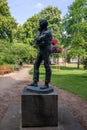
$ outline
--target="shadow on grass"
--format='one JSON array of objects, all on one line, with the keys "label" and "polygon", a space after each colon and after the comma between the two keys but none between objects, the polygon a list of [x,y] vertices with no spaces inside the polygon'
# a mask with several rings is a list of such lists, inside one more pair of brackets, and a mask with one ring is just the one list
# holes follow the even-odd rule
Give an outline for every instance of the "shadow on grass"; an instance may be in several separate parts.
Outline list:
[{"label": "shadow on grass", "polygon": [[87,75],[82,75],[78,77],[85,78],[86,80],[87,76]]},{"label": "shadow on grass", "polygon": [[[60,66],[60,69],[63,70],[83,70],[83,68],[78,69],[77,67],[69,66]],[[56,69],[57,66],[51,66],[52,69]]]}]

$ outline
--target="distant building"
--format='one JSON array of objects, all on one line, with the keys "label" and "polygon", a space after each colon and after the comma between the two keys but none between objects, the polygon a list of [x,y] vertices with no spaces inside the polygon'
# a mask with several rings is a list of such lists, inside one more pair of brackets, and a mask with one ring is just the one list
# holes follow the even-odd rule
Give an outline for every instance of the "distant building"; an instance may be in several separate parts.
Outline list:
[{"label": "distant building", "polygon": [[70,59],[70,63],[77,63],[78,62],[78,58],[76,57]]},{"label": "distant building", "polygon": [[[59,57],[61,58],[50,58],[50,60],[51,64],[55,64],[59,62],[60,63],[65,63],[65,58],[63,57]],[[75,63],[78,63],[78,58],[76,57],[72,58],[71,58],[69,63],[73,63],[71,64]]]}]

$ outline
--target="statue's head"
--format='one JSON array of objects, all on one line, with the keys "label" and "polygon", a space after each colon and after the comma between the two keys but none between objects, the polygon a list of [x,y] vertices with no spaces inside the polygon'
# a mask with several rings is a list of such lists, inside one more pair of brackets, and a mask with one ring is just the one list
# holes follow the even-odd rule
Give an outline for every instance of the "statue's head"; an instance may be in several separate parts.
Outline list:
[{"label": "statue's head", "polygon": [[47,19],[43,18],[41,19],[39,19],[39,25],[41,29],[47,28],[48,24],[48,23]]}]

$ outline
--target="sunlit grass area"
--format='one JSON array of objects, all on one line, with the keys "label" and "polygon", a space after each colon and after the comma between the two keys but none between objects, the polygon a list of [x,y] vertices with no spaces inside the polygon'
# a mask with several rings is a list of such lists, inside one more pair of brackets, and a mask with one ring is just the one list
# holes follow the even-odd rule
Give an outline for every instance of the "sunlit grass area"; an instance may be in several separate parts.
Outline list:
[{"label": "sunlit grass area", "polygon": [[[59,67],[57,66],[51,66],[52,71],[51,84],[56,86],[62,89],[67,90],[73,93],[78,95],[83,98],[87,100],[87,70],[84,70],[82,67],[78,70],[76,67],[76,65],[69,65],[63,66],[63,65]],[[45,76],[45,70],[43,65],[41,65],[40,70],[40,79],[43,80],[44,80]],[[30,73],[34,72],[33,71],[32,69]]]}]

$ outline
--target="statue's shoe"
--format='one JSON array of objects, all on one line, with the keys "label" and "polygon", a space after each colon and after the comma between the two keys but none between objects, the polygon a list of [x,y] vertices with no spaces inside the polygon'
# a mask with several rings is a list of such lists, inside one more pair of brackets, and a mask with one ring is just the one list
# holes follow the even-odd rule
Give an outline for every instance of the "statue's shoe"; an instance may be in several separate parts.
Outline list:
[{"label": "statue's shoe", "polygon": [[27,85],[30,86],[38,87],[38,84],[33,82],[33,83]]},{"label": "statue's shoe", "polygon": [[41,86],[40,89],[48,89],[49,87],[49,85],[43,85],[45,86]]}]

